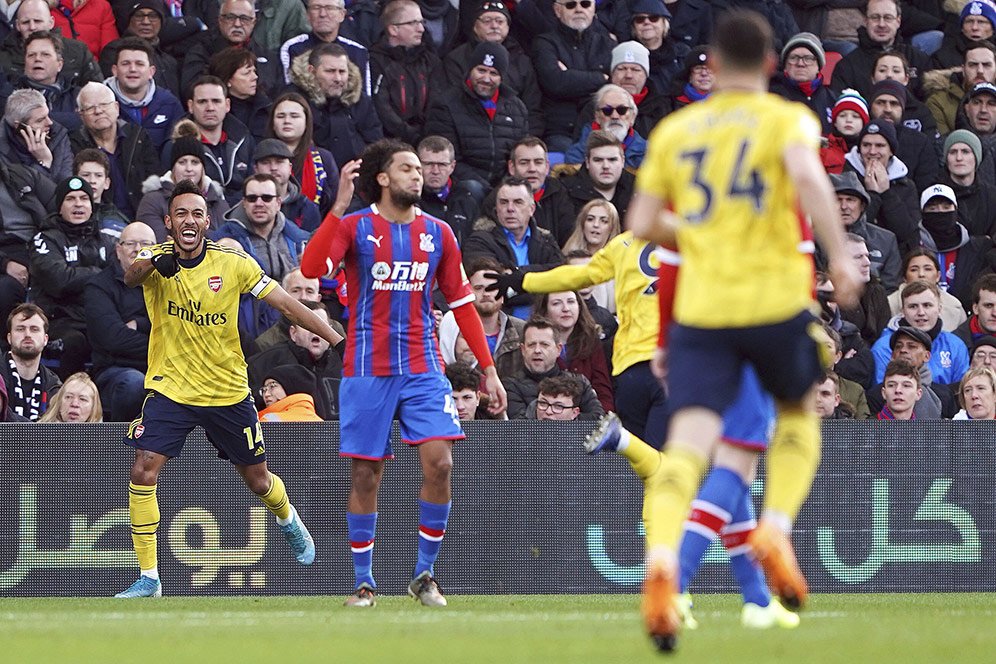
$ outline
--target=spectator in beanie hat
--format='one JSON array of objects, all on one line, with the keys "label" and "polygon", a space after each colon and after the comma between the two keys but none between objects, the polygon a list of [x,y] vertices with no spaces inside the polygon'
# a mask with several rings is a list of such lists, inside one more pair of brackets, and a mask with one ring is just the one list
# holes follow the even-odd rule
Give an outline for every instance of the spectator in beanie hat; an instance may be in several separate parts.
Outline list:
[{"label": "spectator in beanie hat", "polygon": [[845,156],[857,143],[859,135],[864,127],[869,121],[867,102],[856,90],[846,89],[837,99],[831,111],[831,130],[825,135],[826,145],[821,148],[821,160],[828,173],[839,173],[843,170]]},{"label": "spectator in beanie hat", "polygon": [[826,60],[824,50],[818,37],[812,33],[802,32],[793,36],[781,51],[781,69],[772,77],[769,88],[771,92],[789,100],[802,103],[812,110],[821,121],[823,134],[827,133],[831,130],[830,117],[836,96],[823,79],[821,72]]},{"label": "spectator in beanie hat", "polygon": [[919,190],[936,182],[938,177],[938,161],[935,145],[931,138],[917,130],[905,127],[902,123],[909,95],[906,87],[897,80],[885,79],[874,84],[869,97],[869,111],[872,119],[888,121],[895,129],[897,147],[894,154],[909,168],[909,176],[917,185]]}]

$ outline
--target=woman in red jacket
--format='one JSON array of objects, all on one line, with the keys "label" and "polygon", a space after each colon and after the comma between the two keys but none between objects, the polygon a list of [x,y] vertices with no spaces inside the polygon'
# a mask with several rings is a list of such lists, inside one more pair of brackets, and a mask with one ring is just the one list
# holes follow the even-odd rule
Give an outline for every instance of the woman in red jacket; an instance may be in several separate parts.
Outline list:
[{"label": "woman in red jacket", "polygon": [[60,0],[51,10],[55,25],[65,37],[70,37],[85,43],[95,59],[99,58],[100,52],[110,42],[119,38],[112,8],[107,0]]}]

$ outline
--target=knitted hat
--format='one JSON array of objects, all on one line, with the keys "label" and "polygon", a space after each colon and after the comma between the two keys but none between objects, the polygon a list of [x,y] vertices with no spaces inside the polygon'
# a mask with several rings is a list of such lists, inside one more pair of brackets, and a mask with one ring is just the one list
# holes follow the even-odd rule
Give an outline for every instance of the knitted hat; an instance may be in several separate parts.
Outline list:
[{"label": "knitted hat", "polygon": [[474,49],[469,60],[468,71],[478,65],[482,65],[496,69],[503,78],[508,68],[509,57],[507,50],[500,44],[488,42],[480,42]]},{"label": "knitted hat", "polygon": [[925,189],[922,193],[920,199],[920,208],[923,209],[929,201],[935,198],[942,198],[952,203],[957,209],[958,203],[955,193],[952,188],[943,184],[935,184]]},{"label": "knitted hat", "polygon": [[783,68],[790,52],[799,47],[804,47],[808,50],[816,57],[819,68],[821,69],[825,66],[826,60],[826,56],[820,39],[815,34],[807,32],[799,32],[788,40],[781,52],[781,60]]},{"label": "knitted hat", "polygon": [[874,84],[868,101],[872,103],[879,97],[883,95],[889,95],[895,97],[904,108],[907,104],[908,94],[906,87],[901,83],[897,81],[889,79],[885,79]]},{"label": "knitted hat", "polygon": [[863,200],[866,207],[870,202],[870,197],[860,180],[855,172],[851,171],[846,171],[839,174],[829,174],[830,181],[836,193],[853,195]]},{"label": "knitted hat", "polygon": [[996,29],[996,6],[987,0],[974,0],[965,5],[962,9],[960,14],[959,25],[969,16],[981,16],[987,19]]},{"label": "knitted hat", "polygon": [[892,335],[889,340],[890,349],[894,350],[900,336],[906,336],[921,344],[928,352],[932,347],[932,341],[930,336],[925,332],[917,328],[907,325],[900,325]]},{"label": "knitted hat", "polygon": [[848,88],[844,90],[833,106],[831,117],[833,123],[835,122],[839,113],[844,110],[850,110],[859,114],[864,124],[868,123],[870,119],[867,102],[860,94],[857,90]]},{"label": "knitted hat", "polygon": [[988,346],[996,348],[996,336],[990,335],[984,335],[975,340],[972,347],[972,354],[974,355],[975,351],[984,346]]},{"label": "knitted hat", "polygon": [[884,120],[873,120],[864,126],[859,137],[859,141],[869,134],[876,135],[880,135],[886,140],[894,156],[898,149],[898,142],[896,130],[892,123]]},{"label": "knitted hat", "polygon": [[610,71],[614,70],[618,65],[627,63],[640,65],[649,76],[650,71],[649,50],[638,41],[629,41],[618,44],[612,51],[612,55]]},{"label": "knitted hat", "polygon": [[55,198],[56,208],[60,208],[65,198],[69,193],[82,190],[87,194],[92,204],[93,201],[93,191],[89,183],[77,176],[72,176],[59,182],[55,191]]},{"label": "knitted hat", "polygon": [[182,136],[175,139],[172,145],[170,155],[170,166],[174,164],[181,158],[185,156],[193,156],[203,163],[204,159],[204,150],[203,143],[198,139],[192,136]]},{"label": "knitted hat", "polygon": [[302,393],[308,394],[314,397],[317,392],[317,381],[314,373],[302,365],[294,364],[285,364],[273,368],[264,376],[264,382],[271,379],[280,384],[287,395]]},{"label": "knitted hat", "polygon": [[161,19],[165,19],[166,15],[166,8],[163,0],[136,0],[129,9],[127,16],[130,20],[131,16],[141,9],[149,9],[157,13]]},{"label": "knitted hat", "polygon": [[508,22],[511,23],[511,17],[510,12],[506,5],[500,0],[485,0],[473,13],[473,20],[476,21],[482,14],[490,12],[495,12],[503,14]]},{"label": "knitted hat", "polygon": [[944,155],[947,155],[953,145],[960,143],[966,144],[974,154],[976,162],[977,169],[982,160],[982,145],[980,139],[971,131],[964,129],[958,129],[950,133],[944,141],[943,149]]},{"label": "knitted hat", "polygon": [[630,6],[630,16],[639,15],[658,16],[662,16],[671,20],[672,15],[666,6],[664,0],[634,0]]}]

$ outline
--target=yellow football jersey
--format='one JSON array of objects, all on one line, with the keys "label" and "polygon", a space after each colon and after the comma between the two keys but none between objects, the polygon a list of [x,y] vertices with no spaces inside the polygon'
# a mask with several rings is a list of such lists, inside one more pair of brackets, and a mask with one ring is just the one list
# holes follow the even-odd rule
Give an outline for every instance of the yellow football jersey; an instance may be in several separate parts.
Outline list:
[{"label": "yellow football jersey", "polygon": [[677,233],[682,259],[682,271],[675,298],[674,317],[681,324],[705,328],[749,327],[775,323],[789,319],[811,305],[813,285],[812,232],[799,207],[799,194],[785,168],[783,155],[787,146],[798,145],[819,149],[820,123],[808,108],[767,93],[720,91],[667,117],[651,133],[646,157],[638,173],[637,190],[660,199],[681,218]]},{"label": "yellow football jersey", "polygon": [[[151,325],[148,368],[145,386],[179,403],[198,406],[225,406],[241,402],[249,393],[246,362],[242,353],[238,329],[238,314],[241,294],[248,293],[261,299],[277,287],[252,257],[242,251],[224,247],[209,241],[196,266],[182,268],[174,277],[167,279],[154,270],[142,286]],[[172,251],[172,240],[142,251],[138,258],[150,258],[160,253]]]},{"label": "yellow football jersey", "polygon": [[523,283],[526,288],[540,292],[554,292],[579,289],[615,279],[615,296],[619,326],[613,345],[613,374],[617,375],[634,364],[650,360],[657,346],[659,326],[659,310],[656,287],[659,262],[655,252],[656,246],[635,238],[627,231],[615,237],[593,256],[587,265],[565,265],[540,273],[535,272],[527,273]]}]

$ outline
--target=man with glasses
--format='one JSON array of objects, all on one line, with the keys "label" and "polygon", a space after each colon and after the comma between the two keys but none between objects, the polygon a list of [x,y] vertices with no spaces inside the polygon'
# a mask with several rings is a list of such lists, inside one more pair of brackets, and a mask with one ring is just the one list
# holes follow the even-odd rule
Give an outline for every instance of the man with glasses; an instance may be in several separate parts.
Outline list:
[{"label": "man with glasses", "polygon": [[422,165],[424,181],[420,205],[424,212],[448,222],[461,245],[472,230],[472,226],[477,219],[481,203],[478,186],[467,184],[454,175],[456,164],[453,145],[446,137],[431,135],[423,139],[417,146],[417,154]]},{"label": "man with glasses", "polygon": [[7,72],[23,72],[25,65],[25,39],[34,32],[52,30],[63,38],[63,66],[62,73],[70,80],[81,86],[89,81],[101,82],[103,77],[95,59],[85,44],[62,34],[55,26],[49,5],[45,0],[24,0],[18,8],[13,21],[14,30],[9,33],[0,45],[0,68]]},{"label": "man with glasses", "polygon": [[639,167],[646,151],[646,139],[634,130],[634,125],[638,112],[637,105],[632,95],[620,86],[611,83],[601,87],[594,97],[594,121],[581,129],[580,138],[565,153],[565,163],[581,164],[585,157],[588,138],[592,132],[599,130],[606,131],[624,146],[625,166],[635,169]]},{"label": "man with glasses", "polygon": [[605,30],[593,24],[595,13],[594,0],[557,0],[553,5],[553,11],[558,21],[555,29],[540,36],[534,41],[534,62],[543,98],[543,111],[547,121],[545,139],[550,151],[565,152],[574,141],[579,109],[587,98],[608,81],[611,61],[611,52],[616,43]]},{"label": "man with glasses", "polygon": [[[119,118],[119,106],[114,93],[107,85],[94,83],[88,83],[77,96],[83,125],[69,136],[74,154],[88,148],[100,149],[107,157],[110,165],[110,188],[113,204],[129,218],[133,218],[143,196],[142,183],[150,176],[158,175],[159,167],[155,144],[149,134],[139,125]],[[118,53],[123,58],[130,57],[135,51],[123,50]]]},{"label": "man with glasses", "polygon": [[[672,15],[662,0],[635,0],[630,7],[632,14],[629,26],[633,37],[648,50],[648,76],[654,87],[661,92],[669,91],[675,77],[681,70],[686,56],[690,50],[690,45],[676,39],[671,33]],[[682,5],[689,4],[683,1]]]},{"label": "man with glasses", "polygon": [[[305,368],[314,374],[320,382],[323,378],[341,379],[343,367],[342,356],[344,342],[337,348],[331,347],[328,341],[299,325],[289,324],[288,329],[288,338],[247,359],[249,384],[254,393],[264,396],[262,392],[266,379],[276,367],[289,365]],[[326,306],[322,302],[302,301],[303,305],[314,312],[321,319],[327,323],[331,322]],[[256,407],[261,410],[268,405],[261,399]]]},{"label": "man with glasses", "polygon": [[124,272],[132,263],[140,251],[156,243],[155,234],[149,226],[141,222],[135,222],[125,227],[115,246],[116,259],[90,281],[83,290],[83,297],[88,337],[93,350],[93,366],[91,373],[99,390],[104,413],[104,421],[131,421],[139,414],[145,394],[144,383],[148,362],[148,347],[151,324],[146,308],[142,287],[130,288],[124,284]]},{"label": "man with glasses", "polygon": [[833,75],[834,88],[841,89],[854,88],[867,98],[871,88],[873,70],[877,56],[884,51],[895,51],[904,55],[910,64],[910,89],[916,91],[920,86],[920,76],[931,68],[928,56],[913,46],[904,42],[899,33],[902,16],[899,0],[869,0],[864,11],[865,17],[865,25],[858,28],[858,47],[847,55],[836,65]]},{"label": "man with glasses", "polygon": [[772,77],[769,91],[791,101],[799,102],[810,108],[821,121],[823,135],[828,134],[832,128],[830,121],[831,111],[838,95],[822,77],[821,70],[826,62],[826,55],[819,38],[814,33],[802,32],[795,35],[786,43],[781,52],[781,70]]},{"label": "man with glasses", "polygon": [[422,41],[426,29],[420,5],[411,0],[391,0],[380,13],[385,35],[371,48],[372,93],[385,136],[392,137],[414,144],[425,134],[424,128],[427,120],[429,103],[438,89],[432,80],[440,65],[439,57]]},{"label": "man with glasses", "polygon": [[346,17],[346,10],[344,0],[307,0],[307,18],[311,26],[311,31],[296,35],[284,42],[280,48],[279,59],[287,83],[291,83],[291,69],[294,62],[299,56],[304,56],[316,46],[335,43],[342,47],[350,61],[358,67],[362,78],[362,93],[370,97],[371,91],[369,53],[365,45],[340,34],[340,27]]},{"label": "man with glasses", "polygon": [[167,10],[163,0],[137,0],[127,11],[126,17],[127,23],[119,39],[113,40],[102,49],[99,56],[99,64],[104,76],[113,76],[112,67],[117,62],[117,55],[123,40],[129,37],[138,37],[146,41],[152,48],[152,65],[155,69],[154,78],[158,87],[166,88],[176,96],[180,95],[180,69],[177,59],[163,48],[160,37],[167,15]]},{"label": "man with glasses", "polygon": [[318,206],[301,193],[299,183],[292,177],[292,153],[285,143],[278,139],[269,138],[261,141],[254,151],[253,158],[256,172],[270,175],[276,180],[278,198],[281,202],[281,211],[287,220],[308,232],[312,232],[320,225],[321,217]]},{"label": "man with glasses", "polygon": [[972,351],[970,369],[975,369],[983,367],[996,370],[996,336],[989,335],[985,335],[978,338],[975,343]]},{"label": "man with glasses", "polygon": [[[184,57],[180,81],[182,95],[188,96],[194,82],[208,71],[211,57],[227,47],[248,48],[256,57],[256,70],[261,84],[279,81],[281,76],[275,52],[279,45],[279,41],[272,53],[263,47],[255,37],[255,31],[257,27],[257,11],[252,0],[226,0],[222,3],[216,26],[211,27],[205,40],[199,41],[191,47]],[[261,85],[262,90],[267,91],[267,85]],[[307,25],[299,32],[307,30]]]},{"label": "man with glasses", "polygon": [[527,415],[527,419],[562,421],[572,421],[578,418],[580,411],[579,403],[582,393],[582,387],[579,381],[570,376],[544,378],[539,385],[539,392],[535,405],[535,411],[529,410],[533,417]]},{"label": "man with glasses", "polygon": [[[543,318],[531,318],[524,324],[520,349],[524,365],[522,371],[501,378],[508,396],[508,419],[528,419],[531,407],[540,397],[540,386],[543,381],[553,378],[569,378],[578,382],[580,394],[573,402],[578,404],[578,413],[575,419],[592,420],[601,418],[605,413],[596,393],[586,377],[568,372],[561,368],[557,362],[563,346],[557,341],[555,331],[551,322]],[[557,407],[549,407],[548,412]],[[559,404],[558,399],[552,401]]]},{"label": "man with glasses", "polygon": [[246,178],[243,187],[242,202],[229,211],[226,223],[211,237],[215,240],[226,237],[234,239],[259,263],[265,273],[274,280],[280,280],[299,265],[301,254],[310,234],[288,221],[282,212],[277,181],[271,174],[257,173]]},{"label": "man with glasses", "polygon": [[183,107],[177,97],[168,89],[159,85],[156,79],[157,70],[154,51],[144,39],[136,37],[127,37],[117,41],[118,47],[111,69],[111,77],[105,82],[116,98],[126,121],[146,129],[156,150],[160,150],[170,137],[171,128],[184,114]]}]

